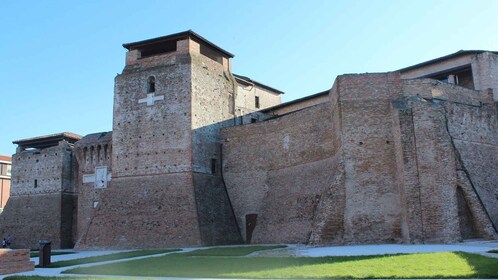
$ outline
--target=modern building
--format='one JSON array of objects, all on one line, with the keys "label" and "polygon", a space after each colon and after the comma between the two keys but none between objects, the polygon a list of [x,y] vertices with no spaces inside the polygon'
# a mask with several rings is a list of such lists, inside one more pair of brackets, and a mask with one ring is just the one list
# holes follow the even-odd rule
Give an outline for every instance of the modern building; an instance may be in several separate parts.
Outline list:
[{"label": "modern building", "polygon": [[0,212],[2,211],[5,206],[10,195],[11,177],[12,162],[12,158],[7,156],[0,155]]}]

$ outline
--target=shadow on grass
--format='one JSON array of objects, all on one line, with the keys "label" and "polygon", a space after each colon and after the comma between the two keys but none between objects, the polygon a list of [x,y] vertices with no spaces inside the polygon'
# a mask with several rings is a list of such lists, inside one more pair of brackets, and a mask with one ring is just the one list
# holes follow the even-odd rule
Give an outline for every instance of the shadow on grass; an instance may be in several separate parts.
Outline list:
[{"label": "shadow on grass", "polygon": [[358,279],[373,278],[492,278],[498,277],[498,260],[468,253],[444,253],[408,254],[373,256],[337,257],[323,257],[319,258],[303,257],[233,257],[193,256],[187,253],[176,253],[170,255],[83,268],[72,269],[62,273],[140,276],[152,277],[157,276],[182,277],[218,278],[354,278]]},{"label": "shadow on grass", "polygon": [[97,256],[90,257],[80,258],[69,260],[53,262],[46,268],[56,268],[63,267],[72,266],[91,263],[101,262],[115,260],[131,258],[145,256],[160,254],[172,252],[179,251],[179,249],[166,249],[162,250],[140,250],[125,252],[116,253]]},{"label": "shadow on grass", "polygon": [[[76,252],[62,252],[52,251],[51,254],[53,256],[58,255],[73,254]],[[30,254],[30,258],[37,257],[39,257],[39,251],[31,251]]]},{"label": "shadow on grass", "polygon": [[181,253],[181,256],[212,256],[210,257],[219,256],[245,256],[254,252],[270,250],[277,249],[286,248],[286,245],[264,245],[260,246],[248,246],[226,247],[219,247],[203,249],[196,250],[189,252]]},{"label": "shadow on grass", "polygon": [[458,255],[462,258],[465,259],[468,264],[472,267],[476,274],[474,277],[479,278],[498,278],[498,259],[495,259],[475,254],[471,254],[459,252],[454,253]]}]

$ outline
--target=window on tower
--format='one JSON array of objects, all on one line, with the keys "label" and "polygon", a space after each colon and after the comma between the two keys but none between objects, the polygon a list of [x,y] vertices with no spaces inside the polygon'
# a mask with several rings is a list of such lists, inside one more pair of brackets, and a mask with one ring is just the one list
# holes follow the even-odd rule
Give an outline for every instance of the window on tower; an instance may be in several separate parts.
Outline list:
[{"label": "window on tower", "polygon": [[155,77],[151,76],[148,79],[147,85],[148,84],[147,88],[147,92],[150,93],[156,92],[155,91]]}]

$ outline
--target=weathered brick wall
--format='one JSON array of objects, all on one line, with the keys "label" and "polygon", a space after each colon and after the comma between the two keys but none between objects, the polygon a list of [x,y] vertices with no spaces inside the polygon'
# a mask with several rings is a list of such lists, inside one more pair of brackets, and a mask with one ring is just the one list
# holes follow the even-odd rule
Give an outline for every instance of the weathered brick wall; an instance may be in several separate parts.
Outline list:
[{"label": "weathered brick wall", "polygon": [[[432,173],[422,170],[416,171],[422,174],[432,176],[445,175],[440,178],[436,192],[445,192],[445,194],[435,195],[431,192],[427,195],[429,199],[451,200],[445,204],[441,204],[437,209],[445,209],[447,217],[439,217],[442,220],[450,219],[446,222],[447,230],[451,232],[453,240],[461,238],[461,234],[458,230],[458,209],[456,209],[456,187],[460,187],[471,212],[477,236],[481,238],[489,238],[495,234],[490,219],[497,216],[493,198],[497,197],[496,179],[497,173],[493,167],[496,163],[496,145],[497,139],[496,108],[493,101],[493,95],[485,91],[473,91],[460,87],[430,80],[412,80],[404,82],[404,95],[409,96],[418,96],[410,100],[411,123],[406,126],[413,126],[414,136],[417,140],[417,152],[415,158],[418,165],[419,158],[426,158],[437,145],[433,143],[423,149],[423,142],[432,141],[438,141],[445,146],[444,151],[439,150],[440,156],[434,163],[427,165]],[[416,121],[424,119],[433,118],[432,125],[433,131],[427,135],[416,135],[429,127]],[[442,211],[433,211],[427,206],[427,212],[421,216],[432,217]],[[427,181],[423,190],[433,186],[435,182]],[[426,233],[426,238],[437,238],[437,235]],[[447,165],[438,164],[446,158]],[[441,227],[442,223],[434,221],[435,225]],[[421,226],[427,227],[428,223],[420,222]],[[445,171],[433,172],[444,167]],[[417,193],[416,188],[410,193]],[[419,227],[419,231],[426,230]]]},{"label": "weathered brick wall", "polygon": [[[188,54],[178,54],[174,63],[148,68],[130,70],[126,68],[116,79],[115,87],[112,156],[114,175],[118,177],[123,176],[146,175],[190,171],[191,161],[191,138],[190,79],[191,75],[190,60]],[[138,101],[147,97],[147,79],[154,75],[156,82],[155,96],[164,96],[164,100],[155,101],[152,107]]]},{"label": "weathered brick wall", "polygon": [[191,70],[192,76],[191,108],[192,112],[192,141],[193,181],[202,242],[205,245],[237,243],[241,241],[234,215],[222,181],[220,169],[221,158],[220,153],[220,129],[224,127],[233,126],[235,119],[234,104],[237,84],[227,66],[217,62],[199,53],[195,42],[192,42],[191,54],[192,58]]},{"label": "weathered brick wall", "polygon": [[220,162],[219,155],[219,132],[221,128],[234,125],[234,120],[235,114],[232,106],[233,96],[235,93],[236,82],[228,69],[221,64],[210,59],[196,52],[192,54],[191,75],[192,87],[191,96],[192,124],[191,122],[192,136],[192,151],[193,171],[201,173],[211,173],[211,159],[216,159],[218,163]]},{"label": "weathered brick wall", "polygon": [[219,176],[199,173],[194,173],[194,181],[197,212],[201,238],[203,245],[232,244],[237,244],[243,242],[237,225],[231,204],[222,180]]},{"label": "weathered brick wall", "polygon": [[[471,207],[474,217],[480,224],[479,229],[486,229],[485,225],[490,226],[487,217],[479,213],[483,210],[480,204],[484,205],[496,228],[498,224],[498,206],[496,202],[498,198],[498,173],[494,167],[498,165],[498,129],[497,108],[493,100],[492,94],[486,91],[468,93],[461,88],[442,85],[438,85],[438,90],[448,93],[450,97],[447,102],[442,102],[447,120],[447,129],[451,136],[452,143],[457,159],[457,175],[461,175],[462,180],[458,183],[463,189],[466,195],[470,196],[477,191],[478,197],[482,202],[466,197],[467,201],[476,203],[475,207]],[[458,97],[464,94],[474,96],[473,100],[466,100]],[[480,236],[488,236],[492,232],[489,228],[481,232]],[[466,192],[464,185],[470,186]]]},{"label": "weathered brick wall", "polygon": [[[192,40],[177,41],[177,51],[135,61],[129,58],[123,73],[116,78],[115,89],[113,130],[112,137],[112,178],[107,188],[100,193],[100,201],[88,223],[87,229],[80,234],[81,238],[78,246],[86,248],[138,248],[192,246],[201,245],[192,174],[191,89],[191,57],[189,53]],[[156,100],[154,104],[138,103],[140,99],[148,97],[148,79],[152,75],[155,79],[155,96],[163,96],[163,100]]]},{"label": "weathered brick wall", "polygon": [[336,81],[338,89],[341,124],[341,131],[343,159],[345,168],[345,190],[346,194],[345,217],[345,241],[352,243],[400,242],[402,238],[401,231],[401,211],[399,193],[396,178],[396,171],[395,150],[391,118],[391,100],[401,92],[401,81],[396,73],[381,74],[345,75],[338,77]]},{"label": "weathered brick wall", "polygon": [[12,181],[11,196],[4,210],[0,216],[0,236],[6,237],[9,233],[15,238],[14,248],[37,248],[39,239],[46,239],[51,240],[54,248],[72,247],[72,225],[74,193],[72,166],[72,147],[63,140],[59,145],[39,150],[27,150],[16,153],[13,158]]},{"label": "weathered brick wall", "polygon": [[200,246],[201,242],[191,173],[178,173],[150,176],[140,176],[113,178],[108,187],[101,195],[101,200],[90,222],[87,232],[79,242],[78,247],[88,249],[95,248],[99,249],[106,248],[155,248]]},{"label": "weathered brick wall", "polygon": [[474,74],[474,80],[476,84],[476,89],[484,91],[487,89],[492,89],[494,93],[494,100],[498,103],[498,80],[496,77],[496,73],[498,73],[498,55],[493,53],[486,52],[480,54],[476,56],[476,61],[472,66]]},{"label": "weathered brick wall", "polygon": [[[227,185],[241,231],[245,238],[245,215],[250,214],[258,214],[257,222],[253,234],[252,243],[275,243],[284,242],[297,243],[308,242],[314,228],[323,227],[313,223],[315,211],[320,204],[321,198],[326,198],[328,194],[336,195],[338,205],[341,201],[340,188],[333,184],[338,162],[334,156],[336,148],[332,135],[331,111],[328,104],[321,104],[304,111],[259,123],[234,127],[222,131],[224,142],[224,172]],[[341,215],[342,207],[330,208],[331,215]],[[340,232],[342,225],[337,220],[336,230]]]},{"label": "weathered brick wall", "polygon": [[391,242],[453,242],[469,236],[483,238],[496,236],[489,217],[496,217],[496,191],[496,149],[497,133],[496,108],[490,93],[470,90],[428,79],[402,81],[397,73],[346,75],[337,78],[329,97],[329,102],[260,123],[224,129],[222,133],[226,148],[224,168],[230,193],[239,225],[245,233],[245,214],[259,214],[253,236],[253,242],[368,243]]},{"label": "weathered brick wall", "polygon": [[0,275],[9,274],[34,270],[34,262],[30,261],[30,251],[26,249],[16,250],[0,249]]},{"label": "weathered brick wall", "polygon": [[107,167],[107,171],[112,174],[112,166],[111,162],[112,148],[112,132],[103,132],[88,135],[84,137],[75,144],[75,156],[76,158],[75,169],[77,173],[75,177],[75,183],[78,187],[77,188],[78,199],[77,200],[77,213],[76,222],[74,226],[74,241],[77,242],[84,237],[94,214],[94,212],[101,200],[101,194],[107,189],[103,188],[95,188],[95,182],[83,183],[83,176],[88,175],[95,174],[96,169],[94,168],[103,166]]},{"label": "weathered brick wall", "polygon": [[[70,164],[69,160],[72,149],[66,142],[62,141],[59,145],[39,150],[27,150],[18,152],[13,156],[12,179],[12,184],[11,195],[14,196],[28,195],[45,194],[60,192],[64,190],[70,191],[70,188],[66,181],[71,180],[67,173],[65,173],[65,165]],[[36,179],[36,188],[35,186]]]},{"label": "weathered brick wall", "polygon": [[456,242],[460,236],[458,225],[456,190],[456,169],[454,152],[451,144],[451,140],[446,128],[444,108],[437,106],[432,106],[426,102],[415,102],[412,108],[413,112],[414,131],[416,142],[418,171],[419,175],[420,193],[420,199],[422,206],[421,221],[424,241],[443,242]]},{"label": "weathered brick wall", "polygon": [[60,248],[61,240],[61,193],[55,193],[53,194],[27,195],[23,196],[11,196],[4,210],[0,216],[0,237],[4,238],[10,234],[14,237],[13,248],[29,248],[33,249],[39,247],[38,241],[42,239],[51,240],[54,248]]}]

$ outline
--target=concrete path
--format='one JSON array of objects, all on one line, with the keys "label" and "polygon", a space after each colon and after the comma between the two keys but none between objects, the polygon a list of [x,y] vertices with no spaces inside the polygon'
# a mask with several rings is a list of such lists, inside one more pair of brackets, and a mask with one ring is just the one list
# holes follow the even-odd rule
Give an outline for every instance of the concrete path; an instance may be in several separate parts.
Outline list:
[{"label": "concrete path", "polygon": [[392,244],[370,245],[335,246],[329,247],[311,247],[297,248],[296,251],[298,256],[320,257],[323,256],[349,256],[372,255],[392,254],[403,253],[415,253],[438,252],[454,252],[459,251],[473,253],[483,253],[492,250],[498,250],[498,240],[493,241],[471,241],[454,244],[420,244],[416,245],[412,244]]},{"label": "concrete path", "polygon": [[[325,247],[312,247],[308,246],[291,244],[286,248],[257,252],[249,256],[304,256],[310,257],[333,256],[372,255],[404,253],[441,252],[461,251],[472,253],[477,253],[493,257],[498,257],[498,254],[488,254],[487,251],[492,250],[498,250],[498,240],[492,241],[471,241],[453,244],[435,244],[425,245],[391,244],[369,245],[331,246]],[[62,271],[78,267],[85,267],[103,264],[113,263],[145,258],[161,256],[179,252],[171,252],[154,255],[131,258],[72,266],[60,268],[37,268],[33,271],[7,275],[0,275],[0,279],[13,275],[19,275],[28,276],[32,275],[45,276],[63,276],[86,277],[107,277],[129,279],[157,279],[184,280],[188,278],[164,277],[149,277],[98,275],[61,274]],[[122,250],[120,251],[83,251],[72,254],[58,255],[52,257],[52,262],[65,260],[69,260],[93,256],[105,255],[120,252],[131,251],[129,250]],[[186,252],[201,249],[206,249],[206,247],[201,248],[185,248],[180,252]],[[30,258],[37,263],[39,258]],[[205,280],[202,278],[195,278],[198,280]],[[210,277],[209,280],[217,280]]]}]

